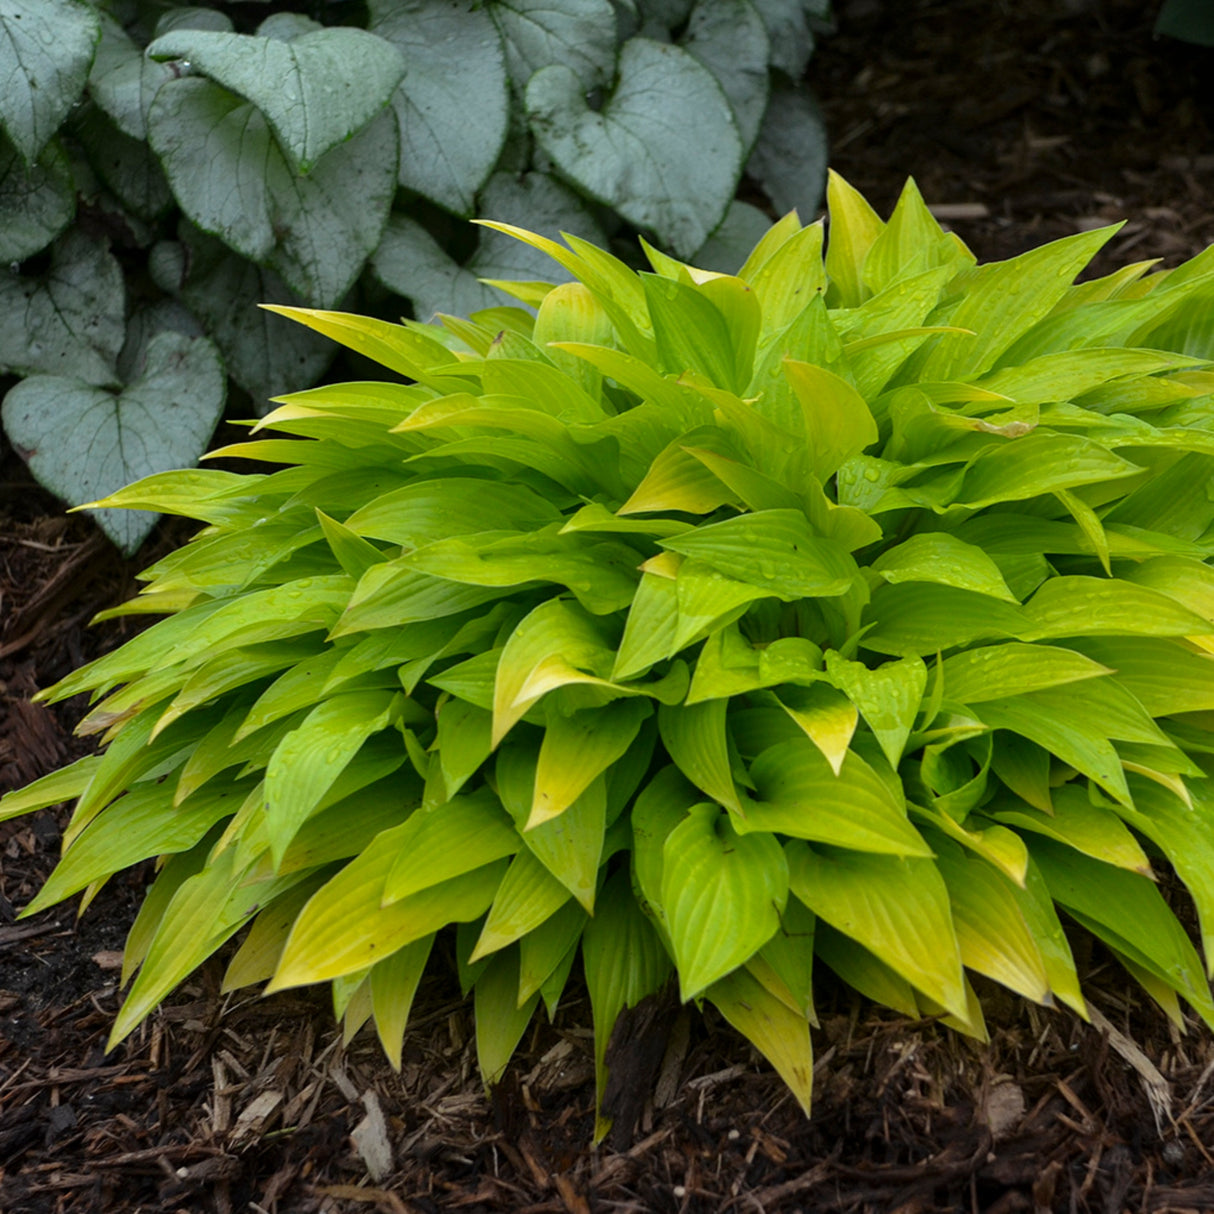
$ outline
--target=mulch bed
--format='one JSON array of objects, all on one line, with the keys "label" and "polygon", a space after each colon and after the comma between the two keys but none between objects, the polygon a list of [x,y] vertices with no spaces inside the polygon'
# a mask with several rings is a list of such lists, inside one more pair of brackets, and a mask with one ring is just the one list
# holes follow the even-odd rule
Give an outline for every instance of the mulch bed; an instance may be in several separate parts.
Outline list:
[{"label": "mulch bed", "polygon": [[[70,905],[18,923],[15,916],[52,867],[62,817],[50,812],[0,825],[0,1208],[5,1214],[248,1211],[258,1214],[471,1211],[861,1211],[925,1214],[932,1211],[1207,1211],[1214,1208],[1214,1039],[1198,1026],[1182,1037],[1091,941],[1076,939],[1097,1011],[1094,1027],[982,986],[993,1040],[982,1047],[936,1027],[879,1013],[831,984],[820,990],[814,1117],[804,1119],[770,1069],[717,1018],[662,1001],[631,1016],[613,1045],[618,1083],[613,1136],[592,1150],[593,1083],[588,1000],[575,984],[554,1025],[537,1022],[500,1088],[487,1097],[477,1079],[470,1008],[442,967],[420,990],[401,1074],[393,1073],[366,1032],[344,1046],[322,994],[220,995],[218,963],[208,964],[112,1055],[103,1046],[118,1003],[118,957],[148,872],[115,878],[78,922]],[[1125,218],[1100,268],[1156,256],[1171,265],[1213,241],[1210,52],[1150,39],[1151,7],[1136,0],[852,1],[840,4],[840,33],[822,43],[812,71],[834,141],[833,164],[886,212],[908,174],[983,259],[1009,256],[1048,239]],[[0,791],[20,785],[82,752],[70,731],[83,705],[33,706],[30,695],[129,635],[130,621],[86,629],[90,616],[131,593],[134,572],[189,535],[181,523],[164,523],[135,562],[121,561],[83,518],[65,518],[7,449],[0,458]]]}]

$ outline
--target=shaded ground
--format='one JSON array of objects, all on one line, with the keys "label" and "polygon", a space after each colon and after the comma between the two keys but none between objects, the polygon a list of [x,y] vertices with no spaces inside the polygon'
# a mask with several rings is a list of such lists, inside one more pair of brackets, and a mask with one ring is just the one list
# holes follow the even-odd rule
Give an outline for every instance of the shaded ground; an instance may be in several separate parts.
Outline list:
[{"label": "shaded ground", "polygon": [[822,43],[811,70],[832,139],[831,164],[887,215],[907,176],[914,176],[924,196],[985,261],[1008,257],[1051,239],[1121,220],[1126,223],[1096,265],[1106,270],[1140,259],[1163,258],[1169,266],[1214,242],[1214,50],[1150,36],[1156,3],[1129,0],[841,0],[839,35]]},{"label": "shaded ground", "polygon": [[[0,1209],[9,1214],[54,1212],[347,1211],[808,1211],[1210,1211],[1214,1202],[1214,1040],[1198,1030],[1181,1037],[1097,950],[1088,961],[1101,1029],[988,992],[993,1043],[982,1048],[935,1028],[879,1015],[829,985],[819,992],[815,1113],[807,1122],[766,1067],[718,1019],[658,1008],[657,1064],[626,1087],[649,1096],[634,1109],[617,1105],[617,1135],[598,1152],[590,1151],[593,1095],[587,1001],[575,989],[553,1025],[535,1026],[501,1090],[487,1100],[476,1077],[470,1011],[451,976],[430,977],[419,995],[401,1076],[394,1075],[365,1034],[343,1048],[321,996],[218,996],[218,968],[206,967],[127,1043],[107,1057],[102,1047],[118,1001],[116,964],[146,873],[115,879],[78,924],[71,906],[14,922],[53,862],[60,820],[51,812],[0,826]],[[813,67],[835,143],[834,165],[886,212],[908,172],[983,260],[1011,255],[1053,237],[1118,219],[1129,221],[1103,258],[1105,268],[1152,256],[1172,264],[1214,240],[1209,191],[1214,168],[1208,52],[1149,40],[1150,6],[1135,2],[850,0]],[[21,784],[76,754],[70,731],[81,706],[34,707],[29,695],[123,638],[123,621],[86,631],[88,617],[130,593],[132,573],[188,534],[178,523],[162,526],[136,562],[122,562],[81,518],[65,519],[8,451],[0,459],[0,790]],[[387,1169],[371,1181],[367,1161]]]}]

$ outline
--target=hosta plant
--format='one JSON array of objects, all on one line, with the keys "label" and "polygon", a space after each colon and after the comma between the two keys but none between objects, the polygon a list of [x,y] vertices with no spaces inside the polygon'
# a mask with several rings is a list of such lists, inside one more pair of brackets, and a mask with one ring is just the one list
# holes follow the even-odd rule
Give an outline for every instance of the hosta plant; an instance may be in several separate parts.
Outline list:
[{"label": "hosta plant", "polygon": [[328,984],[348,1034],[370,1019],[397,1064],[413,996],[438,934],[449,929],[463,987],[473,994],[482,1075],[496,1081],[541,1001],[551,1016],[576,964],[590,990],[600,1095],[608,1040],[620,1011],[670,983],[683,1001],[708,1002],[765,1054],[808,1109],[815,960],[879,1003],[983,1037],[983,1012],[966,973],[980,974],[1035,1002],[1087,1013],[1064,922],[1094,934],[1178,1024],[1183,1003],[1214,1025],[1208,971],[1155,881],[1166,863],[1187,889],[1214,960],[1214,377],[1199,354],[1214,346],[1214,250],[1169,273],[1139,263],[1077,285],[1075,279],[1116,229],[1086,232],[983,267],[908,186],[888,223],[834,178],[828,230],[787,215],[756,247],[736,277],[705,272],[649,250],[653,271],[639,274],[588,242],[508,233],[550,255],[575,281],[517,288],[526,304],[423,325],[296,309],[288,315],[385,366],[391,379],[323,387],[284,397],[250,440],[216,454],[282,466],[266,474],[192,470],[153,476],[99,504],[187,515],[207,524],[193,541],[147,570],[145,593],[117,611],[168,615],[122,647],[68,676],[46,698],[93,695],[82,731],[99,734],[105,750],[0,801],[4,817],[75,798],[61,862],[27,913],[100,886],[115,871],[154,855],[160,868],[126,944],[124,979],[133,979],[110,1040],[119,1043],[192,969],[239,932],[225,986]]}]

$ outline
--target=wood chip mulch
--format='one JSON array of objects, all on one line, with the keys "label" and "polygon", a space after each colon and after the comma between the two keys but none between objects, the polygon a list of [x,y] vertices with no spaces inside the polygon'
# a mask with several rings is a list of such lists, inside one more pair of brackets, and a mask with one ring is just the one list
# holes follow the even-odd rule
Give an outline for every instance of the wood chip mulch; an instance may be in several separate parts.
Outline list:
[{"label": "wood chip mulch", "polygon": [[[120,951],[148,872],[114,878],[79,921],[69,904],[27,921],[15,918],[52,866],[63,816],[50,812],[0,825],[0,1210],[5,1214],[229,1214],[433,1214],[437,1211],[607,1212],[840,1211],[857,1214],[1206,1212],[1214,1209],[1214,1038],[1197,1025],[1182,1036],[1090,941],[1075,939],[1095,1007],[1092,1027],[982,986],[993,1040],[981,1047],[936,1027],[883,1015],[830,984],[820,989],[814,1117],[806,1120],[767,1066],[717,1018],[662,1001],[629,1017],[614,1042],[613,1135],[593,1150],[593,1072],[586,991],[575,983],[554,1024],[536,1024],[499,1089],[486,1096],[476,1071],[470,1008],[442,966],[420,990],[400,1075],[390,1070],[366,1031],[344,1045],[322,994],[220,995],[221,961],[208,964],[123,1045],[107,1056],[103,1045],[119,1001]],[[927,200],[985,259],[1009,256],[1054,237],[1126,218],[1101,267],[1157,256],[1172,264],[1214,240],[1213,52],[1150,39],[1153,6],[1134,0],[842,0],[837,35],[823,40],[811,70],[835,144],[831,162],[887,212],[908,172],[915,174]],[[6,448],[0,452],[0,792],[83,753],[70,731],[83,706],[36,707],[29,696],[130,633],[130,621],[86,629],[90,615],[131,593],[133,573],[189,535],[180,523],[164,523],[135,562],[122,562],[81,517],[66,519]]]},{"label": "wood chip mulch", "polygon": [[[725,1027],[680,1012],[667,1016],[654,1070],[629,1077],[646,1098],[603,1148],[591,1150],[593,1080],[585,998],[576,994],[554,1025],[537,1025],[502,1087],[487,1098],[477,1079],[469,1008],[441,976],[424,987],[401,1074],[394,1074],[365,1036],[344,1047],[319,998],[218,997],[218,968],[206,970],[112,1056],[102,1046],[118,1001],[115,977],[117,923],[78,930],[62,915],[0,931],[0,950],[20,949],[27,961],[0,968],[14,988],[0,992],[0,1207],[12,1214],[79,1211],[435,1212],[440,1211],[857,1211],[1199,1211],[1214,1208],[1214,1048],[1208,1036],[1170,1033],[1164,1020],[1117,996],[1118,975],[1107,970],[1096,982],[1108,1017],[1097,1031],[1053,1013],[996,1002],[999,1026],[989,1047],[976,1046],[931,1026],[882,1017],[829,992],[817,1043],[815,1114],[805,1120],[776,1079]],[[99,920],[128,910],[120,897],[96,908]],[[8,848],[23,853],[37,842],[17,833]]]}]

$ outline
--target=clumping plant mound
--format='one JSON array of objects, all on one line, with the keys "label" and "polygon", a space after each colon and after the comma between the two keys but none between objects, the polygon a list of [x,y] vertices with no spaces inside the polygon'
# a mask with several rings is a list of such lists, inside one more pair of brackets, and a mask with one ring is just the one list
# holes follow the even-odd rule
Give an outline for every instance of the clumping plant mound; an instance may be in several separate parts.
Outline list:
[{"label": "clumping plant mound", "polygon": [[0,801],[4,818],[76,797],[61,862],[27,914],[66,898],[149,856],[164,858],[128,940],[123,980],[135,976],[110,1040],[119,1043],[195,966],[243,929],[225,985],[329,983],[348,1034],[372,1017],[388,1057],[398,1065],[411,1002],[437,933],[453,925],[462,985],[474,995],[481,1073],[495,1082],[541,1001],[551,1016],[579,956],[592,1001],[600,1098],[607,1041],[620,1011],[676,979],[682,1000],[709,1001],[762,1051],[809,1109],[814,958],[878,1003],[985,1036],[968,969],[1039,1003],[1086,1007],[1059,912],[1100,939],[1179,1025],[1181,999],[1214,1026],[1208,973],[1152,877],[1161,856],[1186,885],[1214,961],[1214,377],[1192,352],[1214,349],[1214,249],[1171,272],[1140,264],[1073,285],[1115,228],[1083,233],[985,267],[933,220],[912,183],[886,224],[838,177],[830,185],[830,236],[787,215],[760,243],[736,277],[703,272],[648,249],[654,273],[638,274],[592,244],[502,229],[549,254],[576,282],[519,285],[520,307],[397,325],[331,312],[282,310],[395,372],[393,380],[322,387],[283,398],[253,439],[216,453],[284,465],[268,475],[193,470],[152,476],[100,504],[189,515],[207,525],[193,541],[147,570],[144,594],[119,610],[169,616],[47,692],[48,699],[93,693],[83,732],[101,734],[105,749]]}]

